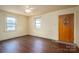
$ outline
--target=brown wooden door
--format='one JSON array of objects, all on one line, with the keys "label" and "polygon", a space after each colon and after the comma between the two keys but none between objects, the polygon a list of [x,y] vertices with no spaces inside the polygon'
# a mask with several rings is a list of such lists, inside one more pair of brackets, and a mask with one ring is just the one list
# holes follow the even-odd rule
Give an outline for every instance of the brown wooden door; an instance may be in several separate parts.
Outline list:
[{"label": "brown wooden door", "polygon": [[59,18],[59,40],[65,42],[69,43],[73,43],[74,41],[74,14],[67,14],[65,15],[60,15]]}]

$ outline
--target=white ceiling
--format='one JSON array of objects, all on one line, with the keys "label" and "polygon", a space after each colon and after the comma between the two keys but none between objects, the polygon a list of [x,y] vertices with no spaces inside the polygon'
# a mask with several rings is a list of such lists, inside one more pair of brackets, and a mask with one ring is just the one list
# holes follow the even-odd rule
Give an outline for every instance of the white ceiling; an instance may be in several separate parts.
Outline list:
[{"label": "white ceiling", "polygon": [[25,11],[26,7],[25,5],[0,5],[0,9],[2,9],[2,10],[15,13],[28,16],[37,15],[49,12],[58,10],[72,7],[75,7],[77,5],[31,5],[32,8],[34,8],[32,12],[32,13],[27,14]]}]

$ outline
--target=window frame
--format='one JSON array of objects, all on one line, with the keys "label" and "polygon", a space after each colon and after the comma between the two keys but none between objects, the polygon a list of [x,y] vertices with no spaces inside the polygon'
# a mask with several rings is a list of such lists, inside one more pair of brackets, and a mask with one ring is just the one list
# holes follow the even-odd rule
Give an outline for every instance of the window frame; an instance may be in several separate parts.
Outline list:
[{"label": "window frame", "polygon": [[[39,29],[37,30],[41,29],[41,17],[36,17],[35,20],[34,25],[35,23],[35,29]],[[40,23],[40,28],[37,28],[37,23],[36,22],[39,18],[40,22],[39,25]]]},{"label": "window frame", "polygon": [[[16,31],[16,18],[11,16],[7,16],[6,19],[6,30],[7,32],[11,32]],[[8,25],[7,21],[8,17],[15,19],[15,27],[14,25],[15,29],[13,30],[8,30],[8,28],[7,23]]]}]

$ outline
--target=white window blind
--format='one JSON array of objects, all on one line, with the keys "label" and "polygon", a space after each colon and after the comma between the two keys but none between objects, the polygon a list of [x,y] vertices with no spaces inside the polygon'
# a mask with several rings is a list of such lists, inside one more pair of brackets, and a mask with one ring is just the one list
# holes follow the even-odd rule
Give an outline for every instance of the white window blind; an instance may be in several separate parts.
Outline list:
[{"label": "white window blind", "polygon": [[12,17],[7,17],[7,31],[14,31],[16,26],[16,19]]}]

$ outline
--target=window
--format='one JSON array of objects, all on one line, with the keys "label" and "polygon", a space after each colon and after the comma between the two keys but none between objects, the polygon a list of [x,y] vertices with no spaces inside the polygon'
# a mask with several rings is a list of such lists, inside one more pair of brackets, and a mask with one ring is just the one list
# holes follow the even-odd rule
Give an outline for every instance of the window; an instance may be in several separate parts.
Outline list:
[{"label": "window", "polygon": [[16,22],[15,18],[11,17],[7,17],[7,31],[14,31],[16,26]]},{"label": "window", "polygon": [[41,26],[41,22],[39,17],[35,19],[35,25],[36,29],[40,29]]}]

